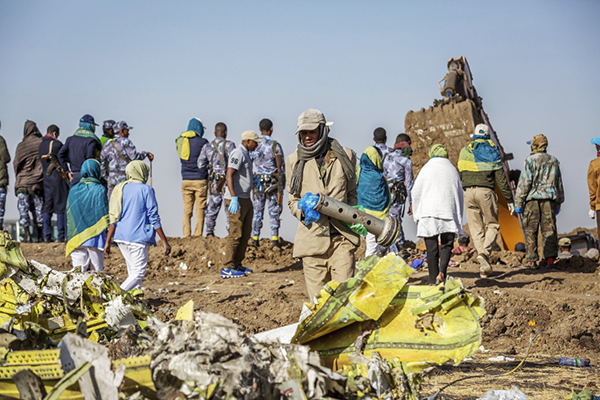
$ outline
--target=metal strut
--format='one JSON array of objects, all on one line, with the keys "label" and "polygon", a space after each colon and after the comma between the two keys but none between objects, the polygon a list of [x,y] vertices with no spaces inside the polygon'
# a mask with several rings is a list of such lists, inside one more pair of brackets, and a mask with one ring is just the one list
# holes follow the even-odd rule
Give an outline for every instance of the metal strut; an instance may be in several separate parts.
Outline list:
[{"label": "metal strut", "polygon": [[387,215],[384,219],[380,219],[344,203],[322,194],[319,194],[319,200],[314,209],[320,213],[351,225],[357,223],[363,224],[366,228],[368,232],[374,234],[379,245],[386,247],[391,246],[397,238],[400,229],[400,225],[397,219]]}]

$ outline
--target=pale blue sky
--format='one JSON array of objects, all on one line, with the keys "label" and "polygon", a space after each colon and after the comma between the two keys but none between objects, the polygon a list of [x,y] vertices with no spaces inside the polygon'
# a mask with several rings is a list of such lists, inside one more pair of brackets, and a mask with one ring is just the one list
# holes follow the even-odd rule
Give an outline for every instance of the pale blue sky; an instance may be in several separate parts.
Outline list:
[{"label": "pale blue sky", "polygon": [[[42,131],[52,122],[60,127],[63,140],[75,130],[80,116],[90,112],[99,122],[106,119],[125,120],[134,127],[130,136],[139,149],[155,152],[154,181],[166,233],[170,236],[181,236],[181,208],[179,163],[173,142],[192,116],[201,118],[210,129],[206,137],[211,140],[215,122],[223,121],[229,126],[229,139],[239,143],[241,131],[258,128],[258,121],[266,116],[274,121],[274,137],[283,143],[286,155],[294,150],[296,118],[306,108],[319,108],[334,122],[331,135],[360,154],[371,140],[374,127],[385,126],[390,138],[404,131],[405,112],[429,106],[439,95],[437,81],[445,74],[447,58],[465,55],[472,69],[475,85],[506,152],[514,152],[513,168],[521,168],[529,149],[525,142],[539,132],[549,136],[549,152],[560,159],[567,193],[563,212],[558,216],[559,232],[595,224],[587,218],[586,166],[596,153],[589,140],[599,134],[600,57],[600,3],[593,1],[516,1],[494,2],[470,1],[385,2],[331,1],[211,1],[0,1],[0,134],[5,137],[12,154],[21,139],[25,119],[35,120]],[[297,224],[286,208],[283,214],[282,237],[292,241]],[[7,218],[17,217],[12,175],[7,204]],[[409,237],[415,238],[412,220],[406,224]]]}]

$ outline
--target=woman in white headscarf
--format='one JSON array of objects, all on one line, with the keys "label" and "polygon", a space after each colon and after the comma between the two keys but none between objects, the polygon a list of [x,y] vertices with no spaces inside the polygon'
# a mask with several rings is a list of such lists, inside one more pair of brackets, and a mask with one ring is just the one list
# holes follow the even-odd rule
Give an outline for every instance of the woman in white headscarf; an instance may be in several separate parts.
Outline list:
[{"label": "woman in white headscarf", "polygon": [[448,159],[447,149],[442,144],[434,144],[429,151],[430,160],[424,165],[415,181],[412,191],[413,205],[413,217],[417,225],[417,236],[424,239],[427,251],[427,259],[429,270],[429,280],[431,284],[438,284],[445,281],[447,267],[450,259],[453,243],[456,235],[462,233],[463,215],[463,191],[458,171]]}]

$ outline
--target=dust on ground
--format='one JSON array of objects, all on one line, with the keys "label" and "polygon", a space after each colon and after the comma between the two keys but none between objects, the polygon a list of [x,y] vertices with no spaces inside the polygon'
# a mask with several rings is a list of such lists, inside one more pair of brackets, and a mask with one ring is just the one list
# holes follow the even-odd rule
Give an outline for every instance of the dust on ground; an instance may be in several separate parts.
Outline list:
[{"label": "dust on ground", "polygon": [[[493,254],[494,273],[487,279],[480,278],[473,253],[453,257],[458,266],[449,268],[448,274],[461,280],[466,287],[485,299],[486,315],[482,320],[483,334],[482,345],[488,352],[481,350],[470,360],[457,367],[446,365],[435,370],[434,375],[423,384],[423,394],[432,394],[446,384],[462,377],[511,371],[522,359],[534,334],[540,334],[540,340],[523,368],[511,375],[498,378],[484,377],[463,381],[443,391],[445,399],[475,399],[490,389],[509,389],[513,384],[533,399],[565,398],[572,389],[600,391],[600,294],[600,269],[596,261],[577,257],[555,269],[532,270],[521,267],[523,254],[504,251]],[[165,320],[173,318],[178,308],[190,300],[194,300],[195,310],[218,313],[243,325],[249,333],[255,333],[297,322],[303,302],[307,301],[301,262],[292,257],[292,244],[284,242],[281,250],[271,248],[271,240],[262,240],[259,248],[249,247],[244,265],[255,272],[246,278],[220,279],[221,259],[226,240],[213,237],[185,239],[171,238],[172,254],[164,257],[161,246],[151,248],[147,273],[143,283],[145,299],[158,318]],[[22,244],[25,256],[60,270],[71,269],[70,261],[64,257],[64,244],[60,243]],[[112,256],[105,260],[105,272],[122,282],[127,274],[124,260],[115,246]],[[559,356],[589,358],[592,368],[557,367]],[[408,284],[427,284],[428,276],[425,270],[414,272]],[[493,362],[488,358],[499,354],[515,361]],[[363,243],[356,256],[364,254]]]}]

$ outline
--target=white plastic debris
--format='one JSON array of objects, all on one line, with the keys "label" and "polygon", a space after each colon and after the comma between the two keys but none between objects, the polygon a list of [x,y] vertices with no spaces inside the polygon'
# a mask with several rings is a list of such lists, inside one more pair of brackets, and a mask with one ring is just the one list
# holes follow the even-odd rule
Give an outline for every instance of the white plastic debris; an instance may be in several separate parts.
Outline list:
[{"label": "white plastic debris", "polygon": [[493,357],[489,358],[489,361],[496,362],[508,362],[515,361],[515,359],[513,358],[508,357],[500,355],[501,356]]},{"label": "white plastic debris", "polygon": [[481,397],[476,400],[527,400],[527,396],[517,388],[514,386],[512,386],[511,390],[492,390],[487,392]]},{"label": "white plastic debris", "polygon": [[184,270],[188,270],[188,268],[189,268],[187,264],[183,262],[181,262],[179,266],[180,268],[180,269]]},{"label": "white plastic debris", "polygon": [[118,296],[106,304],[104,308],[105,312],[104,319],[112,330],[118,331],[121,329],[125,329],[131,325],[137,325],[137,322],[133,314],[129,305],[125,305],[123,302],[122,296]]}]

